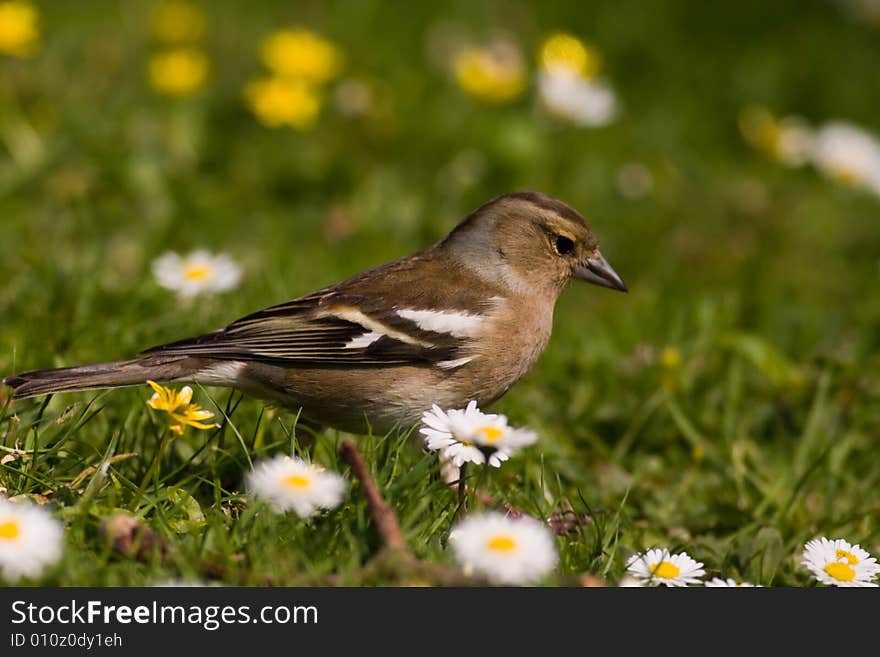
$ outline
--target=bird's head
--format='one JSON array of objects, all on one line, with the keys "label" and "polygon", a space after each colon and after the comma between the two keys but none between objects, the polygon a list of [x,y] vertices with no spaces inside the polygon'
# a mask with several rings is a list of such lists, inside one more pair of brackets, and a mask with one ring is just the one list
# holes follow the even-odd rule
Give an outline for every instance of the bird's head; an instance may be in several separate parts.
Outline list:
[{"label": "bird's head", "polygon": [[605,287],[626,292],[626,285],[600,253],[597,240],[583,217],[564,202],[536,192],[516,192],[492,199],[465,218],[441,244],[457,259],[483,278],[514,288],[529,288],[558,294],[570,279],[575,278]]}]

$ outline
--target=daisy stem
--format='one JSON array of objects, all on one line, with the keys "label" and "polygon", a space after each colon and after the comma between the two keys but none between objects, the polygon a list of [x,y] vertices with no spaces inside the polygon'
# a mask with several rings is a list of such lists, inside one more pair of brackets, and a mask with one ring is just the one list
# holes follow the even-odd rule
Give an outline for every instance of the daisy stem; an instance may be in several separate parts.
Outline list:
[{"label": "daisy stem", "polygon": [[479,494],[479,490],[485,490],[485,485],[488,479],[489,471],[490,466],[488,460],[483,464],[478,481],[474,486],[473,489],[474,509],[478,509],[483,506],[484,501]]},{"label": "daisy stem", "polygon": [[460,467],[459,471],[458,486],[458,514],[461,519],[467,514],[467,490],[465,481],[467,470],[467,463],[463,463]]}]

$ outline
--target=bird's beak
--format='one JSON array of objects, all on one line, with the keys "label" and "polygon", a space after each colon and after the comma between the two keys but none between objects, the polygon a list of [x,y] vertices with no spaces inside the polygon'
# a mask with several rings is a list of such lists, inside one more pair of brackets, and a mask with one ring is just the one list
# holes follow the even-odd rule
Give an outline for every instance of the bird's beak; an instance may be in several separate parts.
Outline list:
[{"label": "bird's beak", "polygon": [[621,278],[607,262],[597,250],[594,257],[587,259],[585,264],[576,266],[574,270],[574,276],[580,279],[599,286],[605,287],[624,292],[628,291],[627,287]]}]

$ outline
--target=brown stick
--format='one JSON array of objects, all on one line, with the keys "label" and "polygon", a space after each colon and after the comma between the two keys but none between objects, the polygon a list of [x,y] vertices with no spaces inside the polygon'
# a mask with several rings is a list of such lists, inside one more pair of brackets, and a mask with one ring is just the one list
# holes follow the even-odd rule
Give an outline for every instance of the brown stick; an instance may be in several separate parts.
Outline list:
[{"label": "brown stick", "polygon": [[351,467],[362,486],[371,511],[371,515],[384,549],[409,554],[409,551],[403,536],[396,513],[393,508],[385,502],[360,453],[355,444],[350,441],[343,441],[339,449],[341,455]]}]

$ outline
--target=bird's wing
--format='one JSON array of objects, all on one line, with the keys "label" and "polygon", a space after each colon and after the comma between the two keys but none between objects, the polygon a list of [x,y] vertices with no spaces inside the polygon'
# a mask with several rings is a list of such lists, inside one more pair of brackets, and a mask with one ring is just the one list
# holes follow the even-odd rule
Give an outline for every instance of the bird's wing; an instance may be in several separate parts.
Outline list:
[{"label": "bird's wing", "polygon": [[[435,318],[443,314],[427,311],[398,310],[386,307],[376,299],[331,292],[306,297],[249,315],[220,330],[194,338],[155,347],[146,351],[142,355],[182,355],[269,362],[291,366],[350,364],[354,365],[435,364],[441,367],[456,367],[466,361],[469,343],[467,331],[451,329]],[[435,316],[434,324],[424,320]]]}]

